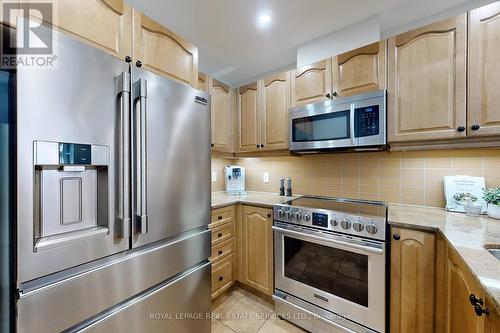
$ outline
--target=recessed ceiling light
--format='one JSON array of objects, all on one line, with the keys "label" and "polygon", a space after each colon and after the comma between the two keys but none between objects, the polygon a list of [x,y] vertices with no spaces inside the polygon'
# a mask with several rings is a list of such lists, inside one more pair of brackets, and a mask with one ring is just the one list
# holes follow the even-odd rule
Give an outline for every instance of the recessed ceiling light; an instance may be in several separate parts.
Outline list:
[{"label": "recessed ceiling light", "polygon": [[258,16],[258,22],[259,26],[264,27],[270,24],[271,20],[271,16],[267,13],[263,13]]}]

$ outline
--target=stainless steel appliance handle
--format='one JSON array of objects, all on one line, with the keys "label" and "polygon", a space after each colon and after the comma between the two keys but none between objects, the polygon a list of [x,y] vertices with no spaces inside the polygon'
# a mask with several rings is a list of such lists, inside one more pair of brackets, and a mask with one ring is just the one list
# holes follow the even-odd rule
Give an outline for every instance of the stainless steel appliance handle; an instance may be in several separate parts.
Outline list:
[{"label": "stainless steel appliance handle", "polygon": [[117,236],[124,238],[129,237],[131,220],[130,215],[130,73],[124,72],[115,79],[116,88],[116,92],[119,99],[119,125],[118,152],[118,204],[116,218],[115,228]]},{"label": "stainless steel appliance handle", "polygon": [[355,128],[354,124],[355,120],[355,105],[353,102],[350,107],[350,133],[351,141],[352,145],[355,145]]},{"label": "stainless steel appliance handle", "polygon": [[338,245],[346,247],[360,250],[380,255],[384,254],[384,249],[377,247],[368,245],[364,242],[360,241],[343,239],[341,240],[328,237],[323,237],[311,234],[312,233],[301,232],[275,226],[271,227],[275,231],[290,235],[301,236],[320,241],[329,243],[334,245]]},{"label": "stainless steel appliance handle", "polygon": [[135,82],[133,87],[134,91],[134,104],[135,110],[134,114],[135,124],[134,128],[135,156],[136,183],[135,192],[136,197],[135,200],[136,205],[135,209],[136,215],[136,223],[135,227],[138,232],[142,234],[149,232],[148,231],[147,198],[147,130],[146,126],[147,98],[147,80],[143,79],[140,79]]}]

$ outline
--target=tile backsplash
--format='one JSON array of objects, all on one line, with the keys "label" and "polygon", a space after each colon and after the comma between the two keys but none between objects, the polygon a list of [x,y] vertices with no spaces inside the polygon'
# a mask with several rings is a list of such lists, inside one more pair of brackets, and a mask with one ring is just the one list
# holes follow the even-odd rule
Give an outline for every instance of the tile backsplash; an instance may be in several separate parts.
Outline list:
[{"label": "tile backsplash", "polygon": [[[324,195],[387,201],[393,203],[400,203],[441,207],[445,206],[443,179],[444,175],[465,175],[485,177],[487,187],[500,186],[500,149],[464,149],[457,150],[351,153],[309,155],[298,157],[292,156],[248,158],[242,158],[232,161],[219,158],[212,158],[212,170],[221,174],[212,185],[212,191],[223,191],[222,166],[231,163],[246,167],[246,190],[252,191],[279,192],[279,177],[292,177],[294,194]],[[269,183],[264,183],[261,176],[265,172],[269,172]]]}]

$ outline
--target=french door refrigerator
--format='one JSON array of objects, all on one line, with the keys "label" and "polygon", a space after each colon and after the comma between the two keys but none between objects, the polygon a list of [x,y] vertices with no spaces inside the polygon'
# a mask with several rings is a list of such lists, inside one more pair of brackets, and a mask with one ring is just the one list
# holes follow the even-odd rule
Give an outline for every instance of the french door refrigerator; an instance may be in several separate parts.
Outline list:
[{"label": "french door refrigerator", "polygon": [[[71,331],[98,332],[210,332],[210,232],[208,228],[210,216],[210,106],[209,95],[120,60],[61,33],[55,31],[57,62],[55,68],[17,68],[17,281],[18,295],[16,324],[19,332],[48,332]],[[208,314],[193,317],[188,314]]]}]

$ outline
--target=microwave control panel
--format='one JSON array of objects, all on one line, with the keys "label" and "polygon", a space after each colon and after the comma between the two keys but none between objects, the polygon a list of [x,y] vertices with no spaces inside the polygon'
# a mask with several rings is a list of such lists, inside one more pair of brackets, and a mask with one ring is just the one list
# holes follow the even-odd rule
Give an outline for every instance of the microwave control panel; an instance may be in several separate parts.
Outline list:
[{"label": "microwave control panel", "polygon": [[374,106],[363,107],[355,109],[355,137],[363,137],[377,135],[379,134],[379,105],[372,105]]}]

